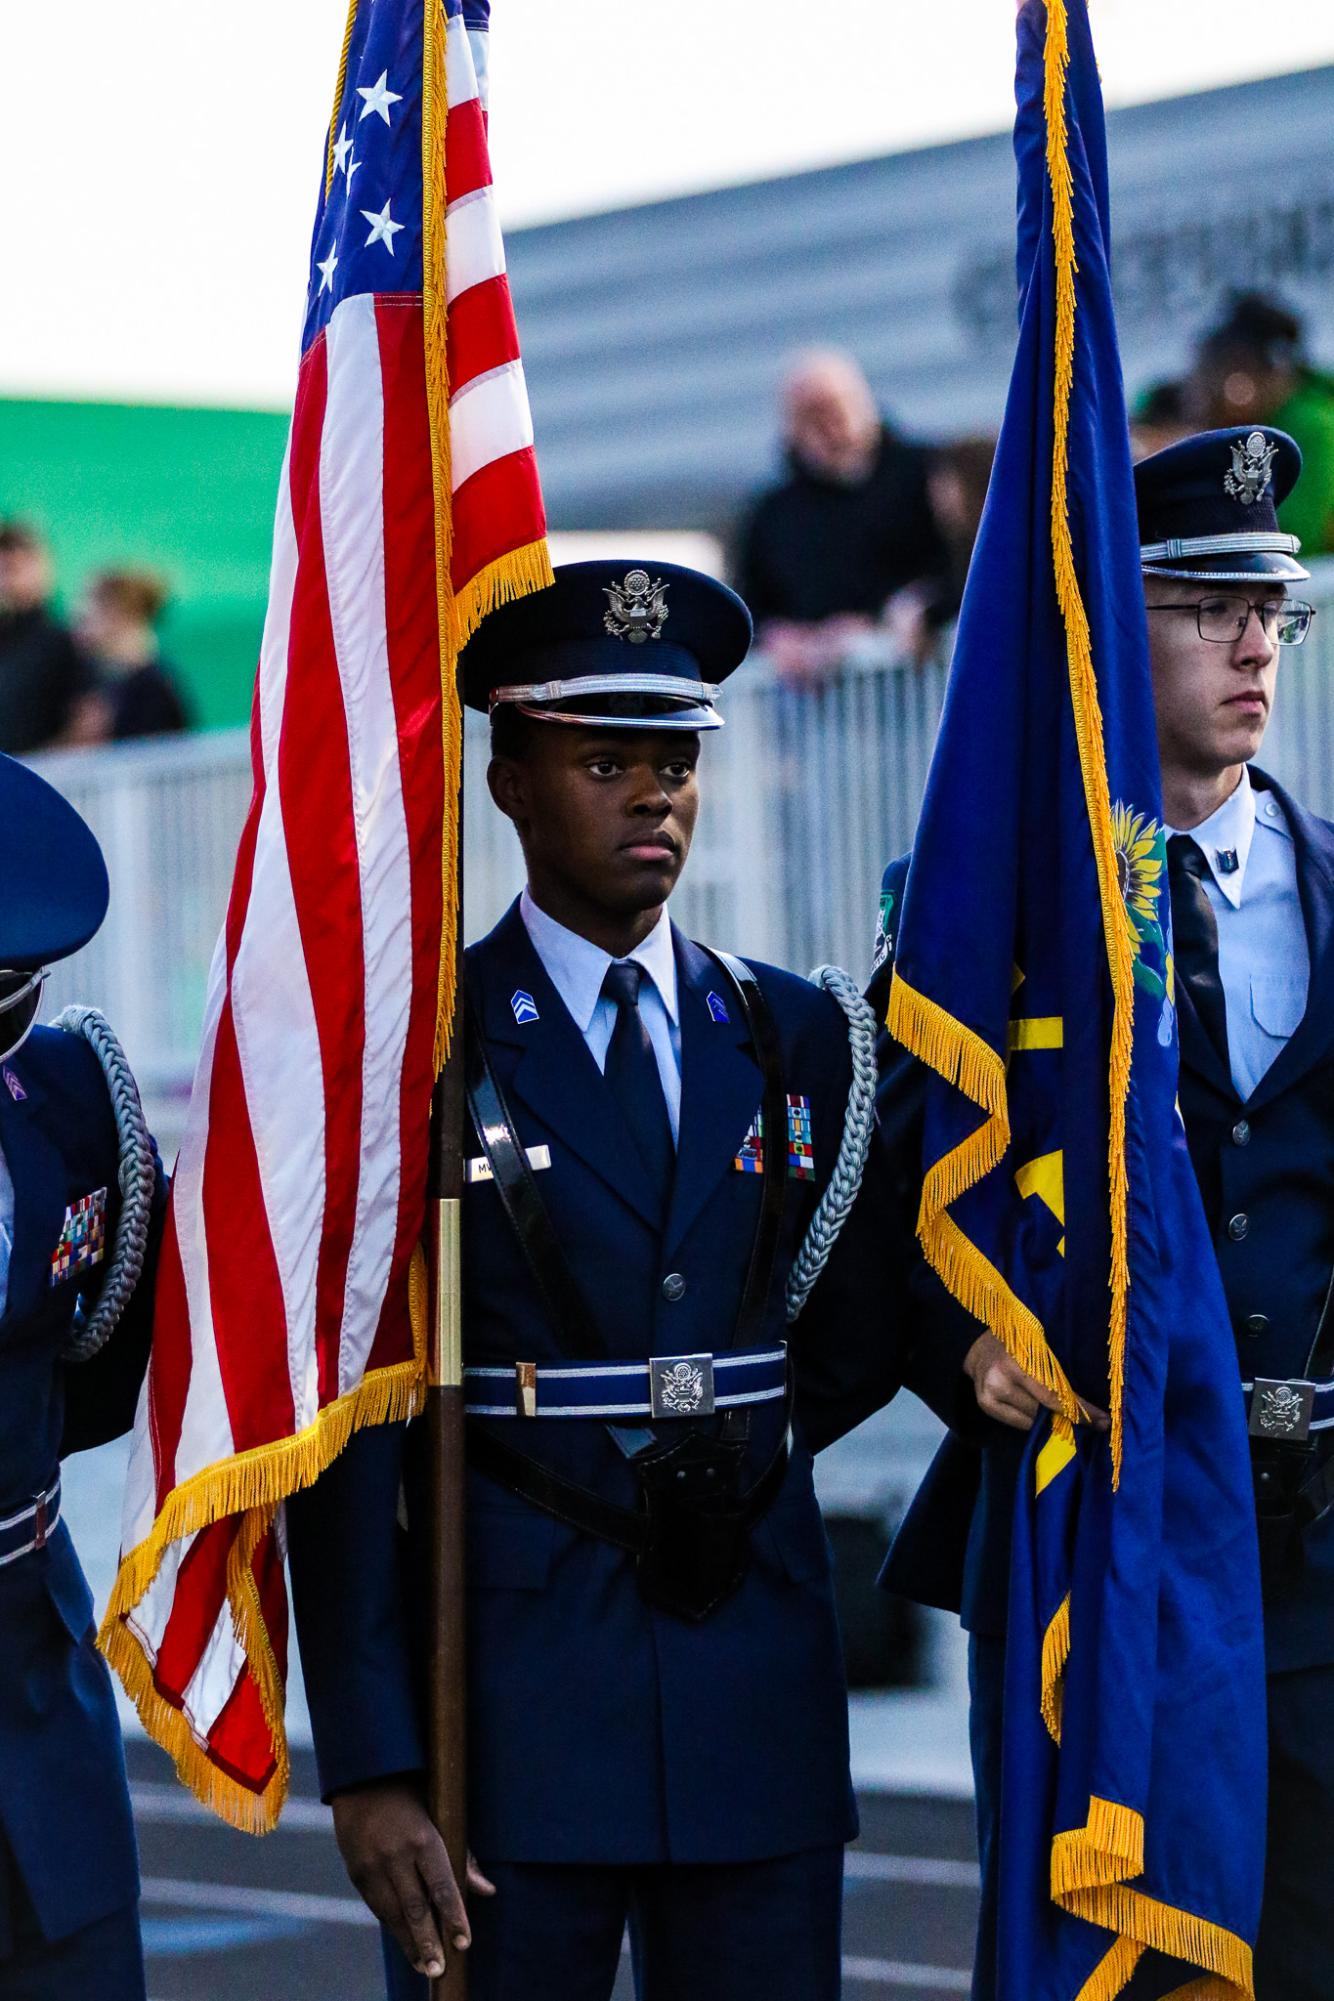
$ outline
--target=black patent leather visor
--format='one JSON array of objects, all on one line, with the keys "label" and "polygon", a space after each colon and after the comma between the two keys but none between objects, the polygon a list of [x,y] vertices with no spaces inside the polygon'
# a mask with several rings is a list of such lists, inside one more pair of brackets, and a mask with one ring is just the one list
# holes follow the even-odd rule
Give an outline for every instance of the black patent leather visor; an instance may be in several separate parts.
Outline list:
[{"label": "black patent leather visor", "polygon": [[35,971],[15,971],[0,969],[0,1062],[14,1055],[26,1040],[36,1022],[48,969],[42,968]]}]

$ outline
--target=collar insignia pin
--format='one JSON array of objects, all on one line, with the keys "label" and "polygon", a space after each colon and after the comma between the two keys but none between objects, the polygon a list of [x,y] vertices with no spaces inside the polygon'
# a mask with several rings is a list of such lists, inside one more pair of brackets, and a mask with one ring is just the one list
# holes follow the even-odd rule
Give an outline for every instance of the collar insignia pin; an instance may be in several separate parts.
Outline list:
[{"label": "collar insignia pin", "polygon": [[1239,868],[1239,857],[1236,849],[1228,849],[1216,850],[1215,861],[1220,874],[1229,875],[1237,872]]},{"label": "collar insignia pin", "polygon": [[603,588],[609,603],[604,618],[605,631],[619,639],[626,639],[634,646],[659,638],[669,614],[666,602],[667,584],[651,579],[645,570],[636,568],[628,572],[622,584]]},{"label": "collar insignia pin", "polygon": [[511,998],[511,1007],[516,1024],[523,1025],[540,1020],[539,1011],[532,995],[524,990],[516,990]]},{"label": "collar insignia pin", "polygon": [[712,1020],[717,1024],[727,1025],[731,1020],[725,1003],[720,995],[711,990],[707,997],[707,1005]]},{"label": "collar insignia pin", "polygon": [[13,1100],[18,1103],[25,1102],[28,1095],[14,1070],[10,1066],[5,1065],[1,1074]]},{"label": "collar insignia pin", "polygon": [[1269,443],[1263,432],[1255,430],[1243,441],[1231,445],[1231,465],[1224,477],[1223,486],[1227,495],[1247,507],[1254,505],[1263,497],[1270,484],[1273,461],[1278,449],[1277,443]]}]

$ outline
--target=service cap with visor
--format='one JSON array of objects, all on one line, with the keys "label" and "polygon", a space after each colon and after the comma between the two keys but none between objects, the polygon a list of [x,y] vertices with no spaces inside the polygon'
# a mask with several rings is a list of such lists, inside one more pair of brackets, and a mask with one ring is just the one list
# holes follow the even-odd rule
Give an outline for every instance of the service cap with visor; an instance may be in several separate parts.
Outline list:
[{"label": "service cap with visor", "polygon": [[49,965],[78,951],[97,931],[105,916],[110,893],[107,872],[97,839],[79,814],[48,781],[12,758],[0,754],[0,1014],[0,1061],[14,1055],[36,1022]]},{"label": "service cap with visor", "polygon": [[741,599],[725,585],[699,572],[673,564],[598,560],[557,566],[553,585],[498,608],[486,618],[461,655],[463,694],[468,706],[491,714],[506,705],[540,721],[616,729],[712,730],[724,726],[715,706],[720,685],[746,657],[752,638],[751,616]]},{"label": "service cap with visor", "polygon": [[1144,574],[1215,583],[1262,584],[1269,580],[1282,583],[1306,580],[1310,573],[1296,560],[1301,550],[1298,538],[1281,530],[1276,510],[1295,485],[1303,465],[1300,449],[1287,433],[1265,426],[1247,426],[1196,434],[1142,460],[1133,469]]}]

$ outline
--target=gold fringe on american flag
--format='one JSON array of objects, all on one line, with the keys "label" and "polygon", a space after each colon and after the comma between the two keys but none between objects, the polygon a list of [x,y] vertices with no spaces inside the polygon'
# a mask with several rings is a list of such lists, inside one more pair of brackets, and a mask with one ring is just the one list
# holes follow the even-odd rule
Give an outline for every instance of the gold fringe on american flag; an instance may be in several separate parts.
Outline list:
[{"label": "gold fringe on american flag", "polygon": [[136,1428],[119,1574],[100,1638],[150,1733],[172,1753],[185,1783],[233,1824],[260,1832],[276,1824],[288,1783],[283,1715],[288,1623],[277,1514],[284,1497],[319,1476],[359,1426],[410,1415],[424,1395],[424,1224],[431,1095],[454,1013],[462,731],[454,677],[458,648],[491,606],[552,581],[526,390],[491,188],[482,86],[487,8],[477,0],[354,0],[345,33],[312,250],[307,315],[293,421],[279,488],[269,599],[252,723],[255,787],[210,980],[202,1042],[163,1245],[150,1373]]}]

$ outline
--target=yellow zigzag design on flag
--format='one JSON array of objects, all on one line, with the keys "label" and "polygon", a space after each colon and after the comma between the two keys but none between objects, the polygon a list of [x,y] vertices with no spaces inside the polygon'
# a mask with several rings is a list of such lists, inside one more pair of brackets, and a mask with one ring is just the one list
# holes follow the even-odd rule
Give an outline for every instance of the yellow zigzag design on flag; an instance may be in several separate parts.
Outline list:
[{"label": "yellow zigzag design on flag", "polygon": [[[1064,1155],[1061,1149],[1033,1158],[1015,1173],[1015,1182],[1021,1198],[1025,1200],[1035,1197],[1041,1201],[1063,1226],[1065,1221],[1064,1184]],[[1056,1248],[1061,1256],[1065,1256],[1065,1238],[1063,1234]]]},{"label": "yellow zigzag design on flag", "polygon": [[[1113,1485],[1120,1485],[1124,1439],[1123,1408],[1129,1268],[1126,1115],[1133,1045],[1133,955],[1118,883],[1102,720],[1089,625],[1074,561],[1068,509],[1069,429],[1075,353],[1076,281],[1073,187],[1065,112],[1069,44],[1066,0],[1045,0],[1047,25],[1044,53],[1047,168],[1052,197],[1056,287],[1056,351],[1051,526],[1055,588],[1065,630],[1072,709],[1098,883],[1114,1008],[1109,1067],[1109,1204],[1112,1247],[1108,1347]],[[1085,1416],[1036,1316],[947,1212],[950,1206],[1000,1164],[1011,1140],[1004,1057],[944,1008],[906,983],[895,969],[886,1022],[895,1039],[986,1112],[982,1125],[925,1173],[917,1230],[925,1255],[959,1303],[994,1332],[1021,1367],[1058,1397],[1061,1412],[1052,1425],[1077,1425]],[[1062,1908],[1115,1934],[1112,1944],[1073,2001],[1111,2001],[1124,1990],[1146,1948],[1156,1949],[1202,1969],[1179,1993],[1178,2001],[1254,2001],[1252,1953],[1245,1941],[1230,1931],[1127,1886],[1144,1868],[1144,1816],[1123,1804],[1091,1797],[1085,1827],[1059,1831],[1052,1840],[1051,1895]],[[1044,1714],[1054,1735],[1059,1731],[1060,1684],[1069,1652],[1069,1600],[1058,1608],[1044,1637]]]}]

